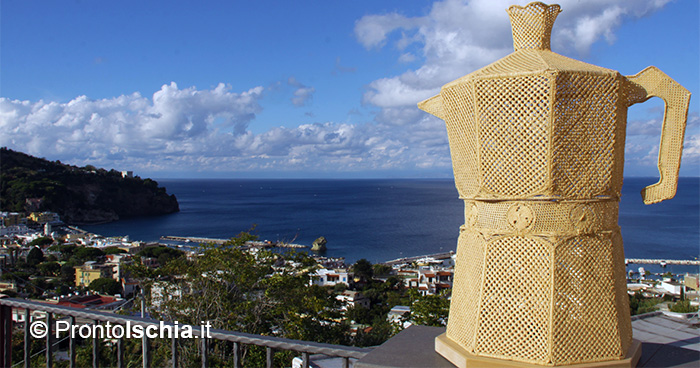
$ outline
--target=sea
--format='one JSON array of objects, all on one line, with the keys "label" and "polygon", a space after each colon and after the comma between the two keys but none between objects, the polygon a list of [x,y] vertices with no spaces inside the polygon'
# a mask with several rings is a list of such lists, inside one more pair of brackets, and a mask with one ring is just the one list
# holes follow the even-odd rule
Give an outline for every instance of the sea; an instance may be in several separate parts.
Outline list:
[{"label": "sea", "polygon": [[[321,235],[327,239],[326,257],[345,257],[347,265],[363,258],[375,263],[398,258],[456,250],[459,227],[464,222],[464,204],[458,197],[453,179],[360,179],[354,180],[278,179],[159,179],[158,183],[178,198],[181,212],[161,216],[132,218],[105,224],[82,226],[85,230],[106,236],[129,236],[130,240],[157,241],[163,236],[230,238],[243,231],[251,231],[262,240],[281,241],[309,245]],[[700,255],[700,178],[680,178],[676,198],[653,205],[644,205],[639,192],[643,187],[657,182],[652,178],[625,178],[621,198],[619,221],[624,241],[625,257],[632,258],[696,260]],[[698,266],[676,266],[638,265],[653,272],[698,273]],[[637,270],[638,266],[630,265],[628,269]]]}]

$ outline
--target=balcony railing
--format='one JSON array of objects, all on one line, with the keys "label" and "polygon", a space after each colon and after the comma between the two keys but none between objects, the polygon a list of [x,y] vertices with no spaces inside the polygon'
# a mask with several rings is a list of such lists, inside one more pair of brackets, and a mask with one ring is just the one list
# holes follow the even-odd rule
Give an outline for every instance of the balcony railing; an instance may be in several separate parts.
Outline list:
[{"label": "balcony railing", "polygon": [[[54,360],[53,353],[56,344],[53,327],[55,315],[68,317],[70,326],[76,325],[77,318],[95,323],[108,322],[114,325],[142,326],[145,330],[148,326],[156,326],[160,328],[161,324],[182,330],[188,325],[174,325],[173,323],[150,319],[68,307],[12,298],[1,298],[0,303],[0,355],[2,367],[12,367],[12,333],[13,329],[12,308],[24,308],[24,352],[23,367],[30,367],[31,351],[30,324],[32,311],[41,311],[46,313],[46,322],[47,329],[45,349],[46,367],[51,368]],[[350,364],[350,359],[361,359],[371,350],[361,348],[296,340],[215,329],[210,329],[208,336],[202,336],[201,326],[190,326],[193,336],[199,337],[202,367],[209,367],[209,339],[233,342],[233,366],[242,367],[241,349],[244,344],[266,347],[266,367],[273,367],[273,353],[280,350],[299,352],[302,357],[303,367],[308,368],[310,354],[321,354],[326,356],[343,358],[343,367],[348,368]],[[124,367],[126,363],[124,359],[124,337],[117,339],[116,347],[117,367]],[[73,334],[68,333],[70,367],[76,367],[76,344]],[[151,366],[148,337],[144,337],[142,344],[143,353],[142,364],[144,368]],[[178,366],[178,339],[173,336],[171,340],[171,360],[173,368]],[[92,338],[92,366],[97,367],[99,363],[99,346],[97,338]]]}]

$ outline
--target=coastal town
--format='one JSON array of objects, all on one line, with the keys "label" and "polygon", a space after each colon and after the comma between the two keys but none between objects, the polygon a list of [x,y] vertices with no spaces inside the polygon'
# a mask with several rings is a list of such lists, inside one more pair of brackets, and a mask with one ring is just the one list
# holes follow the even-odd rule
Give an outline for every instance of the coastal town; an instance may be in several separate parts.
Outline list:
[{"label": "coastal town", "polygon": [[[456,258],[454,251],[422,256],[404,257],[375,264],[362,259],[348,266],[344,259],[325,256],[326,241],[322,236],[310,247],[299,244],[261,241],[246,232],[227,240],[166,235],[156,242],[130,240],[128,236],[106,237],[63,223],[58,214],[51,212],[0,212],[0,297],[18,298],[47,306],[145,318],[190,326],[205,320],[219,329],[359,347],[378,346],[411,325],[443,326],[447,324]],[[662,313],[675,318],[692,318],[698,314],[698,274],[653,273],[636,266],[649,261],[627,259],[627,285],[631,315]],[[11,307],[11,319],[16,326],[27,326],[29,321],[48,320],[48,314],[40,308]],[[57,342],[55,359],[59,362],[66,356],[82,356],[67,352],[62,339]],[[303,366],[299,357],[278,354],[275,359],[292,362],[295,367]],[[195,352],[177,359],[186,365],[199,358]],[[95,321],[76,319],[75,326],[94,326]],[[264,364],[253,355],[246,359],[255,366]],[[85,351],[98,351],[84,342],[77,345]],[[37,346],[31,349],[36,360],[44,349]],[[169,343],[155,346],[156,351],[169,351]],[[679,262],[697,267],[697,259]],[[213,301],[204,307],[202,300]],[[680,263],[667,259],[668,264]],[[105,364],[115,363],[107,358]]]},{"label": "coastal town", "polygon": [[[55,212],[42,212],[20,213],[14,212],[0,212],[0,264],[2,268],[0,292],[13,296],[28,297],[48,303],[90,309],[114,311],[130,305],[136,297],[148,291],[151,307],[157,309],[165,296],[162,282],[152,283],[146,291],[141,281],[131,276],[127,267],[137,260],[144,267],[156,269],[163,263],[164,255],[180,254],[190,261],[201,254],[200,243],[224,244],[228,239],[216,239],[164,236],[161,242],[145,242],[122,237],[106,237],[64,224]],[[435,295],[448,296],[452,286],[456,254],[452,251],[433,255],[400,258],[373,265],[374,271],[370,277],[385,282],[391,278],[396,287],[414,290],[421,296]],[[678,299],[689,299],[693,305],[698,303],[698,275],[690,273],[675,275],[669,272],[653,274],[641,267],[633,270],[632,264],[641,264],[646,260],[628,260],[628,293],[646,298],[662,300],[656,307],[663,310]],[[317,265],[308,271],[309,284],[335,290],[341,312],[349,308],[372,308],[371,301],[357,286],[364,282],[353,265],[347,266],[343,258],[328,257],[310,252]],[[239,248],[252,253],[271,248],[306,248],[304,245],[275,243],[267,241],[249,240]],[[408,326],[412,322],[406,316],[410,311],[410,305],[392,305],[386,317],[391,322]],[[68,261],[62,251],[69,248],[75,250],[93,250],[78,263]],[[26,275],[17,271],[34,262],[41,274]],[[696,261],[682,261],[682,264],[698,265]],[[166,296],[180,295],[184,289]],[[21,313],[16,315],[18,321],[22,319]]]},{"label": "coastal town", "polygon": [[[153,256],[147,256],[150,250],[166,248],[182,254],[187,259],[195,259],[200,253],[198,243],[223,244],[227,239],[215,239],[163,236],[161,242],[132,241],[127,237],[106,237],[88,232],[61,222],[58,214],[51,212],[32,213],[0,212],[2,223],[0,227],[0,264],[2,268],[0,292],[10,296],[27,297],[48,303],[89,309],[113,311],[120,309],[145,291],[139,281],[131,277],[125,269],[137,259],[140,265],[156,270],[161,264],[156,252],[150,252]],[[452,285],[454,262],[454,251],[437,255],[401,259],[372,266],[381,272],[371,275],[375,279],[384,281],[393,276],[404,287],[415,290],[421,296],[447,294]],[[333,288],[339,291],[336,296],[340,311],[358,307],[371,308],[369,299],[352,287],[364,281],[345,264],[344,258],[328,257],[312,253],[316,265],[309,274],[309,285]],[[252,253],[271,248],[307,248],[303,245],[251,240],[239,248]],[[81,259],[82,263],[69,266],[61,250],[69,247],[76,249],[94,250],[91,258]],[[159,283],[154,283],[149,290],[152,307],[158,308],[163,294]],[[33,262],[40,270],[49,269],[53,270],[36,275],[25,275],[16,271]],[[387,317],[396,322],[410,309],[406,306],[395,306]],[[105,280],[113,280],[118,287],[112,289],[110,293],[95,289],[95,285],[105,285]],[[58,286],[61,279],[73,282]],[[18,311],[16,318],[19,322],[23,318]],[[37,263],[34,258],[42,260]]]}]

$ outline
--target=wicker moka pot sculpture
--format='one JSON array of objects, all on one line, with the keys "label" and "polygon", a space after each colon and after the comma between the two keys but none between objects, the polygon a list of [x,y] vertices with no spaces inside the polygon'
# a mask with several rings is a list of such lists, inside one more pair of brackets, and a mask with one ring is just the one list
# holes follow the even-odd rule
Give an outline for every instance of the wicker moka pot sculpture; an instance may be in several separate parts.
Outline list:
[{"label": "wicker moka pot sculpture", "polygon": [[510,15],[515,51],[504,58],[443,86],[440,94],[418,104],[420,108],[446,121],[456,186],[465,204],[465,224],[460,228],[455,275],[447,331],[436,339],[436,350],[457,365],[465,365],[465,359],[501,359],[549,366],[608,361],[624,362],[639,356],[639,343],[633,341],[626,286],[623,244],[617,220],[623,170],[627,108],[658,95],[666,104],[659,154],[660,181],[641,191],[645,204],[671,199],[675,194],[690,96],[690,92],[653,66],[633,76],[623,76],[618,72],[568,58],[550,51],[551,28],[561,6],[534,2],[525,7],[511,6],[507,11]]}]

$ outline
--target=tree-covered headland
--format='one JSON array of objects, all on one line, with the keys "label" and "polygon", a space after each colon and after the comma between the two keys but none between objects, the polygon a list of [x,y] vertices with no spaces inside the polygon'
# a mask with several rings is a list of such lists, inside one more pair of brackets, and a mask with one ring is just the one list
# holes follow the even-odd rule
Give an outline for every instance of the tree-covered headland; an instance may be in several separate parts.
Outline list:
[{"label": "tree-covered headland", "polygon": [[168,195],[165,188],[161,187],[154,180],[135,177],[123,177],[120,171],[100,169],[90,165],[79,167],[35,157],[3,147],[0,151],[0,211],[19,212],[31,212],[48,211],[58,213],[64,222],[75,224],[106,222],[130,217],[165,214],[179,211],[179,206],[175,195]]}]

